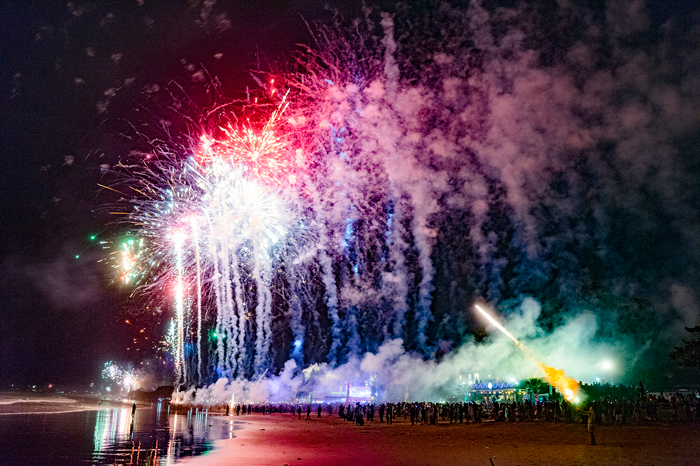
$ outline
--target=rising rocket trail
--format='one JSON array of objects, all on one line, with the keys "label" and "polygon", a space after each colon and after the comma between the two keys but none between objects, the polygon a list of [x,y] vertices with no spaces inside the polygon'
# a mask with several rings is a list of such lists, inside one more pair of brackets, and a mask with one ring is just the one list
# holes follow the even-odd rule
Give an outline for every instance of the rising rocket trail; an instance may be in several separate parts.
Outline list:
[{"label": "rising rocket trail", "polygon": [[537,365],[545,374],[547,381],[558,389],[570,401],[575,398],[578,386],[577,382],[566,375],[564,371],[544,364],[530,349],[517,339],[503,326],[478,305],[474,307],[491,323],[512,340],[517,347],[521,350],[526,357]]}]

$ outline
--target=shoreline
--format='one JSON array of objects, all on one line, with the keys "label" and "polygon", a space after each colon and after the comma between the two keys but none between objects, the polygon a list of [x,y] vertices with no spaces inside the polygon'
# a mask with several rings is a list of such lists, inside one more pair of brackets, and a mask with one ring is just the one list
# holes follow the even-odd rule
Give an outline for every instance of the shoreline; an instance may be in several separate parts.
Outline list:
[{"label": "shoreline", "polygon": [[234,430],[234,438],[215,441],[216,448],[204,455],[183,460],[187,466],[253,465],[404,465],[415,464],[428,465],[465,464],[507,466],[547,464],[552,465],[610,465],[667,464],[700,465],[700,430],[685,423],[659,423],[655,425],[627,425],[621,428],[607,426],[596,429],[597,446],[590,446],[586,426],[579,423],[553,423],[541,421],[516,423],[496,422],[469,425],[444,422],[437,426],[413,425],[401,418],[390,425],[376,421],[360,426],[333,416],[309,421],[294,419],[288,414],[253,414],[242,416],[220,416],[226,420],[234,421],[242,427]]},{"label": "shoreline", "polygon": [[[106,399],[96,395],[68,394],[44,394],[14,392],[10,393],[0,393],[0,415],[49,414],[57,414],[115,408],[130,408],[135,401],[131,400],[121,401]],[[144,404],[136,402],[137,406]]]}]

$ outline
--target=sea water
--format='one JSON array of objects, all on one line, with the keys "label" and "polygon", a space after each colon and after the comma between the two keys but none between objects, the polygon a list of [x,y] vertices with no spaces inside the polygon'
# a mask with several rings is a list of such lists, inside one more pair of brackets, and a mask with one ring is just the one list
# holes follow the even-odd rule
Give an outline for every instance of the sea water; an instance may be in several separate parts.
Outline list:
[{"label": "sea water", "polygon": [[129,407],[113,407],[97,410],[34,414],[10,414],[0,415],[0,465],[99,465],[106,464],[161,465],[176,464],[180,458],[204,454],[212,449],[216,440],[235,437],[234,431],[241,425],[219,415],[194,411],[177,414],[170,412],[168,402],[155,403],[150,407],[137,409],[134,417]]}]

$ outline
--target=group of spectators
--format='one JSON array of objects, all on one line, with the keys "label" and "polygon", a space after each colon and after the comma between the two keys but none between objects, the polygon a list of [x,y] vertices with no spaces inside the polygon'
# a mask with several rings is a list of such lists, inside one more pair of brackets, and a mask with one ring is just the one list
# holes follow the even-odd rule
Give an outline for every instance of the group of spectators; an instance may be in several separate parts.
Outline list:
[{"label": "group of spectators", "polygon": [[[234,415],[282,413],[289,414],[296,419],[312,420],[312,414],[320,418],[323,412],[329,416],[336,415],[340,418],[360,425],[377,420],[381,423],[391,424],[396,420],[402,419],[414,425],[436,425],[441,423],[460,424],[469,424],[485,422],[587,422],[587,416],[580,416],[576,407],[565,399],[512,402],[501,402],[484,397],[480,402],[405,402],[376,404],[367,402],[343,403],[268,403],[225,405],[208,409]],[[645,394],[634,399],[620,399],[602,398],[588,402],[586,406],[595,411],[595,424],[621,426],[630,422],[657,421],[662,410],[664,420],[689,422],[698,426],[698,405],[700,400],[695,392],[687,395],[677,394]]]}]

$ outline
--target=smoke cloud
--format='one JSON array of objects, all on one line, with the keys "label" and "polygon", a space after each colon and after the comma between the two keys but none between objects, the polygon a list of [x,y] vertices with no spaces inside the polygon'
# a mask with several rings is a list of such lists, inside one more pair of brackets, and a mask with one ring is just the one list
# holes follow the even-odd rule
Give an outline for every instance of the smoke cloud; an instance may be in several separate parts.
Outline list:
[{"label": "smoke cloud", "polygon": [[[699,225],[693,202],[679,187],[698,193],[682,144],[698,128],[697,70],[690,65],[696,51],[674,47],[680,27],[671,16],[649,39],[649,6],[613,4],[603,13],[565,4],[545,14],[532,7],[488,9],[473,1],[467,10],[443,4],[380,14],[371,10],[348,26],[319,27],[316,46],[300,58],[305,72],[289,80],[301,92],[289,118],[290,127],[314,136],[305,151],[318,223],[330,240],[327,247],[351,273],[324,279],[332,325],[332,353],[341,348],[340,361],[363,357],[361,348],[380,348],[389,338],[400,338],[406,349],[433,356],[441,341],[459,345],[475,322],[464,311],[473,300],[483,298],[509,312],[528,295],[557,308],[538,317],[551,330],[571,330],[574,343],[581,337],[617,347],[630,339],[645,345],[650,333],[624,324],[626,303],[633,302],[640,321],[660,319],[654,307],[666,307],[669,291],[680,308],[688,310],[687,290],[699,259],[696,247],[674,247],[673,240],[691,246]],[[543,35],[544,22],[556,17],[551,34]],[[670,320],[686,321],[684,311]],[[597,356],[597,349],[581,352]]]},{"label": "smoke cloud", "polygon": [[[493,328],[489,330],[489,338],[481,343],[471,338],[440,360],[426,359],[415,353],[406,352],[401,339],[386,340],[375,353],[369,352],[359,357],[352,357],[345,363],[334,367],[326,363],[312,365],[302,370],[294,360],[287,361],[279,375],[253,380],[240,379],[231,381],[224,378],[205,388],[178,393],[175,402],[209,405],[223,403],[291,402],[312,393],[315,400],[344,400],[348,386],[369,389],[370,384],[375,385],[377,400],[399,401],[404,399],[406,389],[411,400],[439,400],[448,397],[459,397],[470,390],[469,385],[478,380],[498,379],[513,381],[542,376],[535,364],[524,357],[510,339]],[[578,380],[593,380],[597,377],[609,377],[616,374],[619,369],[605,370],[603,361],[623,361],[627,350],[622,342],[607,344],[594,341],[597,325],[595,316],[588,311],[571,317],[553,332],[547,332],[536,323],[542,308],[534,299],[526,298],[510,319],[504,322],[505,326],[536,353],[545,363],[567,370],[569,375]]]},{"label": "smoke cloud", "polygon": [[[275,267],[255,262],[248,270],[227,256],[223,265],[227,301],[243,300],[256,322],[247,325],[239,356],[223,354],[221,341],[209,377],[212,382],[232,367],[253,380],[232,376],[183,396],[203,402],[234,396],[251,400],[283,400],[300,391],[328,393],[375,378],[386,400],[400,398],[406,385],[424,399],[439,397],[443,387],[480,376],[524,378],[538,373],[508,340],[491,330],[485,342],[475,337],[483,323],[470,311],[474,302],[485,300],[503,316],[505,325],[548,364],[566,370],[572,377],[589,381],[602,374],[601,360],[614,358],[623,381],[654,366],[697,312],[700,215],[696,156],[693,151],[700,125],[699,26],[670,13],[661,22],[653,4],[614,2],[595,10],[562,3],[545,11],[531,5],[490,9],[475,0],[468,7],[439,3],[382,11],[366,8],[362,17],[311,27],[314,42],[297,56],[298,72],[288,72],[273,85],[255,77],[272,102],[290,88],[290,105],[280,125],[299,169],[293,187],[280,188],[298,230],[307,231],[275,258]],[[241,268],[242,285],[231,288],[229,280]],[[659,341],[653,340],[659,327],[667,329]],[[289,202],[300,185],[304,194]]]}]

